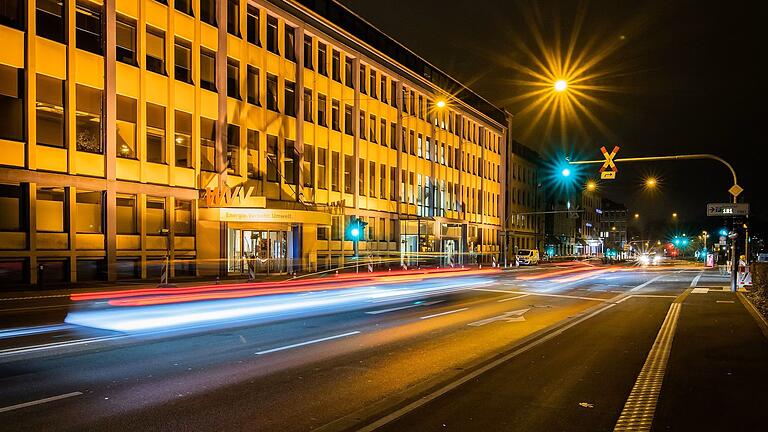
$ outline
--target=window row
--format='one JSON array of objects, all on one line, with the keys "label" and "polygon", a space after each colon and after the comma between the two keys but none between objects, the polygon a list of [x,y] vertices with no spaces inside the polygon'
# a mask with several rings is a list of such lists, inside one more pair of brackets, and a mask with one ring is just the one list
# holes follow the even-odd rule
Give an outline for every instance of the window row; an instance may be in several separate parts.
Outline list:
[{"label": "window row", "polygon": [[[38,186],[35,191],[34,207],[36,216],[35,221],[37,232],[64,233],[72,223],[72,231],[78,233],[104,233],[106,224],[105,191],[88,191],[77,189],[73,203],[66,188]],[[0,184],[0,231],[27,231],[30,205],[28,186],[13,184]],[[116,201],[116,216],[115,225],[117,234],[139,234],[139,217],[138,196],[131,194],[118,194]],[[147,195],[145,199],[144,227],[146,235],[165,235],[170,227],[166,223],[169,210],[167,198]],[[193,201],[175,199],[172,217],[172,227],[174,235],[194,235]],[[74,221],[70,220],[70,207],[74,205]]]}]

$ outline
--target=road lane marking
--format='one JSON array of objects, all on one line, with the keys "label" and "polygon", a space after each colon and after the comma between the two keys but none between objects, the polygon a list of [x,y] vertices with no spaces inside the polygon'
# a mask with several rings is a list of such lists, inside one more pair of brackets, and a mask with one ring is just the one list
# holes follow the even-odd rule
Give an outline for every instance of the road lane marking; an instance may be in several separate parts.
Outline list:
[{"label": "road lane marking", "polygon": [[499,302],[504,302],[522,298],[529,296],[531,294],[521,294],[523,295],[518,295],[511,297],[506,298],[496,301]]},{"label": "road lane marking", "polygon": [[524,344],[515,350],[438,389],[431,393],[422,397],[399,409],[361,428],[356,428],[358,432],[372,432],[393,421],[411,412],[466,383],[531,349],[560,335],[571,328],[615,306],[612,302],[587,315],[573,321],[556,330],[545,334]]},{"label": "road lane marking", "polygon": [[627,400],[613,431],[650,431],[667,364],[680,312],[681,303],[673,302],[670,307],[661,328]]},{"label": "road lane marking", "polygon": [[535,292],[511,291],[507,290],[498,290],[490,289],[476,288],[475,291],[479,291],[496,292],[510,294],[525,294],[531,296],[539,296],[561,298],[579,299],[586,300],[598,301],[603,302],[609,302],[611,300],[592,297],[577,296],[573,296],[556,294],[543,293]]},{"label": "road lane marking", "polygon": [[702,270],[698,275],[694,277],[690,285],[690,287],[696,287],[700,279],[703,275],[704,272]]},{"label": "road lane marking", "polygon": [[0,350],[0,357],[3,357],[41,351],[49,349],[62,348],[98,342],[123,339],[129,337],[128,335],[117,335],[115,336],[107,336],[73,340],[71,341],[51,343],[19,348],[12,348]]},{"label": "road lane marking", "polygon": [[0,301],[10,301],[25,300],[36,299],[53,298],[57,298],[70,297],[70,295],[68,294],[62,294],[60,295],[46,295],[40,296],[20,297],[16,297],[0,298]]},{"label": "road lane marking", "polygon": [[705,294],[708,293],[709,289],[710,288],[692,288],[694,289],[690,292],[693,293],[701,293]]},{"label": "road lane marking", "polygon": [[633,292],[641,289],[657,281],[665,276],[666,275],[660,275],[652,279],[629,290],[631,292]]},{"label": "road lane marking", "polygon": [[736,302],[732,300],[717,300],[716,303],[724,303],[733,304]]},{"label": "road lane marking", "polygon": [[466,307],[449,311],[420,317],[421,321],[427,319],[441,316],[455,313],[463,311],[470,309]]},{"label": "road lane marking", "polygon": [[74,326],[67,324],[54,324],[56,325],[51,325],[28,327],[23,327],[0,330],[0,339],[11,338],[52,332],[66,330],[73,328]]},{"label": "road lane marking", "polygon": [[362,333],[359,331],[353,331],[345,333],[331,336],[298,343],[261,351],[254,353],[257,355],[262,355],[294,348],[322,342],[337,339]]},{"label": "road lane marking", "polygon": [[434,301],[422,303],[390,308],[371,311],[364,312],[367,314],[375,315],[390,312],[424,306],[428,306],[443,302],[443,300],[438,301]]},{"label": "road lane marking", "polygon": [[19,409],[37,405],[55,401],[76,396],[82,395],[82,392],[77,391],[64,394],[41,399],[14,405],[0,408],[0,413],[8,412]]},{"label": "road lane marking", "polygon": [[506,312],[501,315],[481,320],[467,324],[470,326],[481,326],[492,323],[498,321],[514,322],[518,322],[525,321],[525,317],[523,315],[531,309],[527,308],[525,309],[515,310]]}]

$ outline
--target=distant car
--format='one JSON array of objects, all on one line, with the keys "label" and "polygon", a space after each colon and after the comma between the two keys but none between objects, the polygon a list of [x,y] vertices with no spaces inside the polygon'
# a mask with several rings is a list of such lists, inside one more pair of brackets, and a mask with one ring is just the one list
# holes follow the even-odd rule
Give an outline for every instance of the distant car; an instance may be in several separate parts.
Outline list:
[{"label": "distant car", "polygon": [[524,249],[520,249],[517,254],[517,258],[520,265],[538,265],[540,258],[539,251],[537,250]]},{"label": "distant car", "polygon": [[768,253],[759,253],[757,256],[757,261],[760,262],[768,262]]},{"label": "distant car", "polygon": [[643,254],[638,257],[638,263],[645,266],[646,265],[657,265],[661,262],[662,258],[662,257],[654,253],[650,253],[652,254]]}]

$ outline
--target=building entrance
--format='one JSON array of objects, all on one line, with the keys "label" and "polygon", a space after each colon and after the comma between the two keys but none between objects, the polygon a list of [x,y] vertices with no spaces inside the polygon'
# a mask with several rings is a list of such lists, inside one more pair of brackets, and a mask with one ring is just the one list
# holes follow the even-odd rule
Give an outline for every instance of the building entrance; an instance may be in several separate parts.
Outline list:
[{"label": "building entrance", "polygon": [[289,232],[281,230],[257,230],[237,229],[229,228],[228,233],[228,273],[248,275],[252,272],[256,274],[287,273],[288,255]]}]

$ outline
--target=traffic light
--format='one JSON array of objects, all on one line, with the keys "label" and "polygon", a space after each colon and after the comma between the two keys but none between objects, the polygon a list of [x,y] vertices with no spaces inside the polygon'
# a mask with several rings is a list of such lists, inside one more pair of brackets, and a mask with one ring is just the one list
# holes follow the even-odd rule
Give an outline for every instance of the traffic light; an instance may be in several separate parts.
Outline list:
[{"label": "traffic light", "polygon": [[727,236],[728,234],[728,230],[726,228],[722,228],[719,232],[720,236]]},{"label": "traffic light", "polygon": [[359,218],[353,217],[350,222],[347,226],[346,231],[346,239],[350,241],[359,241],[365,238],[364,233],[365,227],[367,226],[367,222],[365,222]]}]

